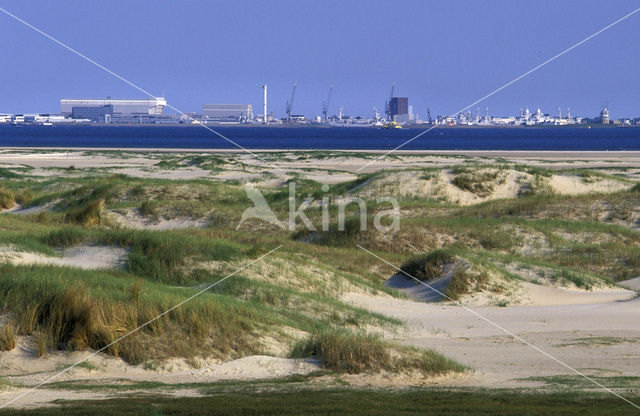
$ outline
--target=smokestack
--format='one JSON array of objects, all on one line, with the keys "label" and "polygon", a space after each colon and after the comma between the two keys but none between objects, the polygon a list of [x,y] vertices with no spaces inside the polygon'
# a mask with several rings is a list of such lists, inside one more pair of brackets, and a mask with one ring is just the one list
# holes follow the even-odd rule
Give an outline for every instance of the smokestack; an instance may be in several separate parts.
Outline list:
[{"label": "smokestack", "polygon": [[266,124],[268,122],[267,109],[267,86],[266,84],[262,86],[263,90],[263,113],[264,117],[263,122]]}]

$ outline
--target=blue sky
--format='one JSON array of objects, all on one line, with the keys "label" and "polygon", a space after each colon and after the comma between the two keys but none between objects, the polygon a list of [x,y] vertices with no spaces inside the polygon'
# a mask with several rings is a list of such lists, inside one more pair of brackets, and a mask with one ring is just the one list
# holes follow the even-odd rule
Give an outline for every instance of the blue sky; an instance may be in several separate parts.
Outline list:
[{"label": "blue sky", "polygon": [[[330,113],[342,106],[347,114],[371,115],[373,106],[382,112],[392,81],[397,81],[397,95],[408,96],[415,112],[424,116],[429,105],[433,115],[452,113],[640,6],[638,1],[617,0],[609,1],[397,1],[183,1],[155,0],[94,2],[84,0],[50,1],[0,1],[1,6],[156,95],[164,92],[169,103],[186,112],[200,112],[203,103],[251,103],[259,113],[262,99],[261,84],[269,84],[269,107],[278,115],[282,115],[294,81],[299,81],[293,113],[319,114],[330,84],[335,85]],[[613,117],[640,116],[640,12],[479,105],[494,115],[517,113],[522,105],[556,114],[558,107],[571,107],[573,114],[594,116],[607,101]],[[0,66],[0,112],[59,112],[59,98],[144,97],[138,91],[13,20],[0,13],[0,36],[3,45]]]}]

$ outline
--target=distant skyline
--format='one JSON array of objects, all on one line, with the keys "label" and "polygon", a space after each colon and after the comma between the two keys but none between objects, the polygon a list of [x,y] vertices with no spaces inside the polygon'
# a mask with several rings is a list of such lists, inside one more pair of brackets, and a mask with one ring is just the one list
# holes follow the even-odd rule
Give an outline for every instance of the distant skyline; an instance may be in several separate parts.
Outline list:
[{"label": "distant skyline", "polygon": [[[257,115],[262,109],[262,84],[269,84],[269,109],[281,118],[294,81],[298,82],[293,111],[311,117],[320,114],[331,83],[334,87],[330,115],[343,106],[345,114],[371,116],[374,105],[381,114],[392,84],[395,80],[397,96],[408,96],[414,112],[425,118],[428,106],[433,116],[451,114],[640,6],[632,0],[600,1],[463,1],[459,2],[409,1],[390,3],[381,1],[265,2],[175,1],[112,1],[100,4],[78,0],[61,2],[35,1],[20,2],[0,0],[1,6],[157,96],[164,94],[170,104],[186,112],[201,112],[202,103],[250,103]],[[640,47],[640,12],[478,105],[482,114],[488,106],[491,115],[517,114],[522,106],[554,114],[569,107],[574,115],[593,117],[607,101],[613,118],[640,116]],[[0,12],[0,35],[3,40],[3,59],[0,68],[0,112],[59,112],[60,98],[146,98],[140,92]]]}]

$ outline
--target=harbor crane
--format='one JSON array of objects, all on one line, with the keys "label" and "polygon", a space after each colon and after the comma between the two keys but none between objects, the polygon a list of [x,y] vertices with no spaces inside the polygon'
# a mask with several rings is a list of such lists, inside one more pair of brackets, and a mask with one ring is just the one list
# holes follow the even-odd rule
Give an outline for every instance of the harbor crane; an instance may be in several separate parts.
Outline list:
[{"label": "harbor crane", "polygon": [[331,84],[328,95],[328,97],[326,101],[322,103],[322,119],[325,121],[329,120],[328,119],[328,112],[331,100],[331,97],[333,88],[333,84]]},{"label": "harbor crane", "polygon": [[297,81],[293,83],[293,88],[290,99],[291,100],[287,101],[286,106],[287,122],[290,123],[292,122],[292,117],[291,119],[293,105],[295,97],[295,94],[297,86]]},{"label": "harbor crane", "polygon": [[385,103],[385,112],[388,121],[392,121],[391,108],[391,99],[394,95],[395,88],[396,84],[395,80],[392,84],[391,90],[389,98]]}]

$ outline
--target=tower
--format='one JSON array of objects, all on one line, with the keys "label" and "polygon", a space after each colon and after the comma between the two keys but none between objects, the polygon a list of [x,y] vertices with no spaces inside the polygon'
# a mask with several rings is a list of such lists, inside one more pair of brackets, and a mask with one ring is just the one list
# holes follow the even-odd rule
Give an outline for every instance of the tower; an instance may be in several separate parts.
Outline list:
[{"label": "tower", "polygon": [[266,85],[262,85],[263,91],[263,123],[265,123],[265,125],[268,121],[267,110],[267,85],[265,84]]},{"label": "tower", "polygon": [[610,122],[610,115],[607,104],[605,105],[601,111],[600,116],[601,114],[601,123],[604,124],[609,124]]}]

